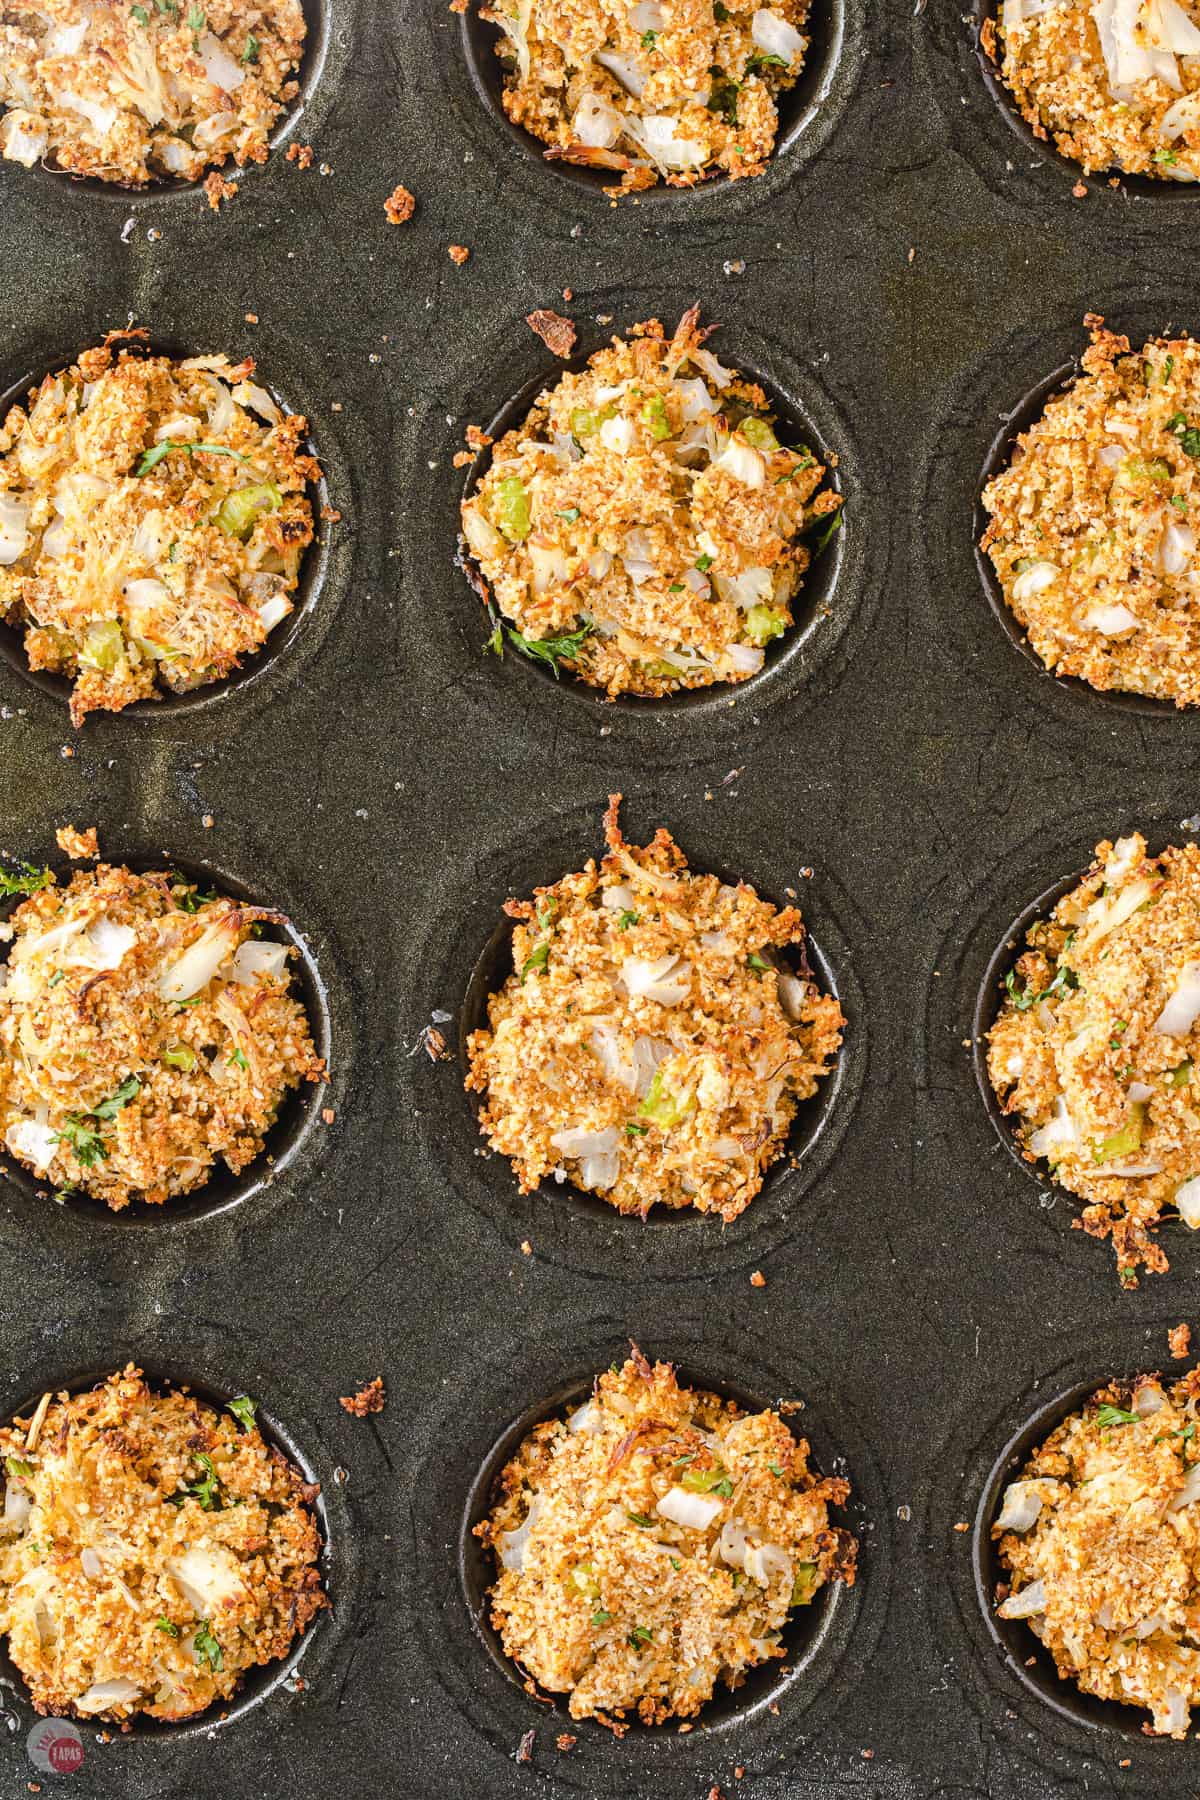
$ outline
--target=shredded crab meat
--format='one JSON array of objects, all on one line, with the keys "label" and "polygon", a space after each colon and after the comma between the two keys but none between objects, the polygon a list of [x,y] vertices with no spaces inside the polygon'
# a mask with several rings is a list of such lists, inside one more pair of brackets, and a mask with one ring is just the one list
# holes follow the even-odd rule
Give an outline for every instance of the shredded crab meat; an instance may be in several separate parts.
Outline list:
[{"label": "shredded crab meat", "polygon": [[1153,1376],[1103,1389],[1053,1431],[1008,1489],[992,1531],[1005,1577],[995,1602],[1001,1618],[1025,1621],[1052,1655],[1060,1676],[1092,1696],[1149,1711],[1148,1732],[1182,1738],[1189,1727],[1189,1709],[1200,1701],[1200,1653],[1195,1644],[1195,1619],[1200,1600],[1200,1451],[1196,1439],[1200,1371],[1193,1370],[1167,1392]]},{"label": "shredded crab meat", "polygon": [[699,1715],[720,1682],[736,1688],[750,1667],[786,1654],[782,1636],[795,1610],[806,1607],[831,1579],[853,1584],[857,1546],[849,1533],[831,1523],[828,1509],[846,1504],[848,1482],[819,1476],[809,1467],[807,1446],[775,1411],[745,1414],[731,1401],[680,1385],[670,1364],[649,1364],[634,1347],[632,1359],[597,1378],[592,1397],[570,1415],[536,1426],[501,1473],[495,1505],[475,1533],[496,1555],[498,1572],[491,1594],[491,1616],[507,1654],[545,1691],[568,1695],[571,1716],[621,1719],[629,1711],[651,1725]]},{"label": "shredded crab meat", "polygon": [[1107,331],[1098,315],[1087,316],[1090,340],[1078,378],[1048,402],[1041,417],[1021,436],[1010,464],[988,482],[982,497],[990,520],[982,540],[1008,604],[1043,663],[1056,674],[1077,677],[1097,689],[1140,693],[1187,706],[1200,704],[1200,484],[1200,348],[1187,336],[1151,339],[1134,355],[1128,339]]},{"label": "shredded crab meat", "polygon": [[706,334],[693,307],[669,339],[655,320],[636,327],[542,393],[523,422],[495,443],[488,467],[462,506],[465,547],[493,615],[495,651],[515,650],[562,667],[612,697],[624,692],[660,697],[680,689],[743,681],[761,668],[767,648],[787,632],[810,559],[838,522],[841,497],[824,484],[827,470],[807,446],[788,446],[762,387],[722,369],[702,346]]},{"label": "shredded crab meat", "polygon": [[1034,922],[1006,982],[1005,999],[987,1040],[990,1081],[1030,1160],[1044,1159],[1054,1180],[1084,1203],[1083,1227],[1094,1236],[1111,1235],[1123,1283],[1134,1284],[1137,1268],[1166,1269],[1166,1255],[1151,1234],[1164,1212],[1173,1211],[1192,1229],[1200,1225],[1200,1133],[1194,1108],[1195,1081],[1200,1079],[1200,969],[1194,950],[1200,938],[1200,849],[1192,842],[1151,857],[1140,833],[1116,843],[1100,843],[1091,869],[1057,904],[1049,918]]},{"label": "shredded crab meat", "polygon": [[[644,848],[629,847],[620,834],[615,795],[606,822],[608,855],[523,901],[514,901],[513,972],[488,1003],[488,1025],[468,1038],[468,1087],[483,1096],[480,1125],[494,1148],[510,1159],[524,1192],[561,1169],[576,1187],[602,1193],[620,1212],[646,1214],[654,1203],[737,1217],[760,1191],[766,1170],[782,1152],[799,1102],[811,1097],[837,1055],[844,1021],[836,999],[821,993],[804,958],[805,929],[796,908],[778,910],[747,885],[723,886],[716,876],[694,874],[664,829]],[[798,966],[785,993],[780,984],[789,953]]]},{"label": "shredded crab meat", "polygon": [[799,78],[807,52],[809,0],[777,0],[769,7],[752,0],[672,0],[628,6],[605,0],[579,0],[568,10],[550,0],[478,0],[481,18],[500,28],[495,51],[506,68],[502,99],[507,116],[546,145],[545,156],[619,176],[608,192],[635,190],[661,181],[687,187],[723,174],[735,180],[762,173],[774,149],[778,131],[778,100]]},{"label": "shredded crab meat", "polygon": [[278,914],[198,891],[167,872],[141,875],[103,864],[31,895],[9,916],[7,978],[0,987],[0,1135],[9,1153],[60,1192],[83,1190],[118,1210],[135,1198],[160,1203],[204,1185],[220,1161],[235,1174],[257,1157],[289,1091],[323,1076],[303,1008],[290,990],[288,946],[251,935],[282,922]]},{"label": "shredded crab meat", "polygon": [[83,0],[8,0],[0,5],[0,108],[0,155],[29,166],[40,161],[71,174],[135,188],[166,178],[198,179],[206,168],[234,159],[240,165],[266,160],[270,131],[299,88],[295,78],[307,32],[300,0],[206,0],[202,7],[148,0],[146,5],[88,4]]},{"label": "shredded crab meat", "polygon": [[25,1418],[0,1428],[6,1483],[0,1531],[0,1632],[39,1712],[124,1722],[141,1713],[167,1722],[191,1718],[230,1698],[249,1668],[279,1660],[326,1602],[317,1565],[322,1543],[310,1508],[316,1492],[261,1435],[251,1414],[221,1412],[183,1391],[153,1391],[132,1365],[88,1392],[44,1396],[37,1439]]}]

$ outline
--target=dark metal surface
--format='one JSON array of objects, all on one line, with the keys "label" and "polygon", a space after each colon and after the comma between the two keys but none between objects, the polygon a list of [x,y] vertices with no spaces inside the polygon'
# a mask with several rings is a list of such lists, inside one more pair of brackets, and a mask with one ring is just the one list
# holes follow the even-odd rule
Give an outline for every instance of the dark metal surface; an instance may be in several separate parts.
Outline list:
[{"label": "dark metal surface", "polygon": [[[307,173],[275,154],[215,218],[198,192],[116,196],[7,165],[0,167],[0,391],[134,317],[165,342],[258,357],[261,377],[308,417],[339,523],[310,610],[277,657],[206,705],[69,723],[60,700],[0,662],[0,849],[51,859],[56,825],[97,823],[107,855],[208,866],[291,915],[327,999],[335,1121],[315,1120],[275,1178],[220,1212],[127,1226],[0,1189],[0,1412],[38,1388],[134,1357],[222,1392],[252,1392],[323,1483],[334,1614],[318,1621],[292,1680],[266,1688],[221,1729],[86,1740],[83,1769],[58,1779],[35,1771],[24,1750],[32,1715],[19,1690],[0,1686],[0,1792],[22,1797],[30,1780],[102,1800],[291,1796],[600,1796],[703,1800],[714,1783],[737,1800],[1043,1800],[1195,1794],[1193,1749],[1063,1717],[1016,1677],[978,1606],[971,1530],[997,1458],[1038,1407],[1078,1382],[1155,1366],[1198,1293],[1200,1242],[1170,1231],[1171,1274],[1120,1292],[1110,1257],[995,1139],[965,1045],[991,951],[1031,898],[1087,862],[1096,839],[1137,826],[1163,842],[1200,809],[1200,717],[1123,710],[1054,681],[1013,648],[983,592],[971,542],[978,477],[1004,415],[1080,351],[1085,310],[1133,332],[1200,323],[1192,270],[1200,201],[1088,187],[1014,134],[979,70],[972,25],[949,0],[848,0],[821,13],[841,40],[821,98],[763,179],[619,204],[523,152],[476,89],[459,20],[436,0],[328,0],[328,46],[290,133],[317,153]],[[667,1218],[645,1229],[561,1194],[519,1197],[504,1165],[482,1156],[458,1061],[432,1063],[417,1040],[437,1009],[453,1046],[472,971],[498,928],[502,900],[599,852],[605,795],[620,787],[631,838],[666,823],[697,867],[737,871],[777,898],[793,886],[851,1020],[838,1082],[802,1155],[734,1225]],[[482,650],[482,609],[455,563],[461,437],[553,366],[523,315],[544,305],[572,314],[583,351],[650,314],[669,324],[694,300],[722,326],[713,348],[764,373],[833,451],[847,504],[826,602],[801,648],[717,703],[615,709]],[[849,1472],[862,1578],[774,1698],[686,1734],[572,1732],[512,1684],[476,1632],[460,1574],[461,1526],[479,1472],[509,1424],[614,1358],[628,1336],[735,1392],[802,1399],[820,1464]],[[387,1411],[358,1422],[336,1402],[376,1372],[387,1379]],[[418,196],[417,218],[389,228],[382,201],[398,181]]]}]

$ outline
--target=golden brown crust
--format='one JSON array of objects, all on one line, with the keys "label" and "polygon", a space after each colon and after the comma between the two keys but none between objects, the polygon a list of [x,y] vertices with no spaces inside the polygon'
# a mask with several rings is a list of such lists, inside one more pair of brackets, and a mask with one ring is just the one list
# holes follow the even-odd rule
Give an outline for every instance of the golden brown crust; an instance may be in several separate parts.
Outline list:
[{"label": "golden brown crust", "polygon": [[617,1729],[632,1710],[648,1725],[699,1714],[719,1680],[735,1688],[751,1667],[785,1654],[779,1637],[793,1607],[807,1605],[829,1579],[853,1583],[856,1543],[848,1532],[830,1527],[828,1508],[846,1503],[848,1483],[811,1472],[806,1442],[795,1439],[777,1412],[743,1415],[735,1404],[710,1393],[680,1387],[670,1364],[650,1365],[634,1344],[630,1360],[598,1377],[589,1402],[534,1428],[498,1477],[496,1504],[475,1532],[495,1553],[502,1570],[492,1592],[492,1619],[507,1652],[538,1689],[567,1694],[573,1718],[594,1717]]},{"label": "golden brown crust", "polygon": [[344,1410],[353,1416],[363,1418],[371,1414],[381,1413],[384,1409],[386,1398],[383,1380],[380,1375],[369,1381],[353,1395],[340,1398],[339,1403]]},{"label": "golden brown crust", "polygon": [[182,1390],[154,1391],[132,1365],[86,1393],[46,1395],[33,1416],[0,1429],[9,1497],[0,1531],[0,1629],[38,1711],[122,1722],[140,1713],[164,1720],[187,1719],[232,1696],[250,1667],[280,1659],[326,1602],[317,1565],[322,1543],[309,1506],[317,1493],[259,1431],[246,1395],[221,1413]]},{"label": "golden brown crust", "polygon": [[766,1169],[781,1154],[799,1101],[811,1097],[836,1056],[844,1021],[836,999],[820,992],[803,957],[804,925],[796,908],[777,909],[749,887],[690,872],[682,852],[662,827],[644,849],[627,846],[620,830],[615,794],[605,816],[606,858],[504,908],[515,921],[512,974],[489,1002],[488,1027],[470,1034],[468,1087],[484,1096],[479,1123],[494,1148],[511,1160],[523,1192],[551,1176],[600,1195],[621,1212],[645,1216],[654,1203],[737,1217],[759,1193]]},{"label": "golden brown crust", "polygon": [[[206,168],[233,159],[240,165],[266,160],[270,129],[299,90],[295,78],[307,29],[300,0],[205,0],[202,7],[147,0],[146,5],[75,0],[9,0],[0,6],[0,107],[0,154],[28,165],[38,161],[71,173],[135,188],[172,177],[197,181]],[[219,204],[220,188],[210,191],[210,203]]]}]

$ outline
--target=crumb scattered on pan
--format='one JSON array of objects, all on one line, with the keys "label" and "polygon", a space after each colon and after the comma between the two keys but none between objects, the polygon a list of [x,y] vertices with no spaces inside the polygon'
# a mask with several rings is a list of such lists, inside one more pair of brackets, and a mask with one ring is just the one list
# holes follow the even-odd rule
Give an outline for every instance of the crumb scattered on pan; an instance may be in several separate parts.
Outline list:
[{"label": "crumb scattered on pan", "polygon": [[1191,1708],[1200,1702],[1200,1658],[1192,1643],[1200,1600],[1200,1443],[1196,1438],[1200,1396],[1200,1370],[1194,1370],[1168,1389],[1156,1374],[1104,1387],[1054,1429],[1006,1491],[992,1531],[1007,1578],[997,1593],[999,1617],[1024,1621],[1052,1656],[1060,1676],[1100,1699],[1149,1710],[1148,1733],[1182,1739],[1188,1734]]},{"label": "crumb scattered on pan", "polygon": [[470,248],[463,245],[453,244],[448,247],[448,253],[452,261],[461,266],[467,261],[470,255]]},{"label": "crumb scattered on pan", "polygon": [[1168,1334],[1168,1346],[1171,1357],[1176,1360],[1182,1360],[1187,1358],[1190,1352],[1191,1334],[1191,1328],[1187,1323],[1182,1322],[1170,1330]]},{"label": "crumb scattered on pan", "polygon": [[538,309],[527,315],[527,323],[553,353],[563,359],[569,358],[576,342],[576,327],[571,320],[548,309]]},{"label": "crumb scattered on pan", "polygon": [[318,1491],[260,1435],[255,1401],[242,1394],[221,1411],[182,1390],[153,1391],[132,1364],[88,1392],[47,1394],[34,1414],[0,1430],[7,1486],[0,1532],[0,1630],[39,1712],[121,1722],[140,1714],[166,1721],[186,1720],[231,1697],[250,1668],[279,1660],[326,1602],[317,1566],[322,1544],[310,1506]]},{"label": "crumb scattered on pan", "polygon": [[634,1346],[629,1361],[598,1376],[590,1400],[534,1428],[500,1475],[500,1499],[475,1532],[495,1553],[501,1572],[491,1592],[491,1615],[506,1652],[546,1692],[568,1694],[571,1717],[622,1718],[631,1710],[649,1725],[697,1715],[721,1680],[736,1688],[749,1668],[785,1655],[781,1637],[793,1609],[808,1606],[828,1580],[854,1581],[857,1546],[850,1534],[831,1525],[828,1507],[845,1503],[849,1490],[845,1480],[819,1477],[809,1468],[808,1449],[773,1411],[749,1415],[714,1394],[680,1387],[669,1364],[651,1365]]},{"label": "crumb scattered on pan", "polygon": [[386,1397],[382,1376],[377,1376],[368,1382],[352,1396],[340,1397],[339,1403],[345,1411],[359,1418],[363,1418],[370,1414],[377,1414],[384,1410]]},{"label": "crumb scattered on pan", "polygon": [[287,151],[286,160],[295,164],[302,170],[307,170],[312,167],[315,153],[311,145],[292,143]]},{"label": "crumb scattered on pan", "polygon": [[766,1278],[762,1271],[756,1270],[751,1274],[750,1283],[754,1288],[762,1288],[766,1286]]},{"label": "crumb scattered on pan", "polygon": [[505,908],[514,921],[513,972],[488,1002],[488,1026],[470,1034],[467,1085],[484,1096],[479,1124],[495,1150],[510,1159],[524,1193],[550,1177],[600,1195],[621,1212],[645,1215],[655,1203],[736,1218],[760,1191],[766,1170],[782,1152],[798,1102],[811,1096],[837,1056],[844,1020],[836,999],[821,992],[804,955],[804,925],[796,908],[777,909],[743,882],[736,887],[689,870],[684,856],[663,828],[645,848],[628,845],[620,832],[615,794],[605,818],[606,857]]},{"label": "crumb scattered on pan", "polygon": [[414,196],[404,185],[398,184],[384,202],[385,213],[390,224],[399,225],[411,219],[417,204]]},{"label": "crumb scattered on pan", "polygon": [[1111,1236],[1122,1281],[1134,1286],[1139,1264],[1159,1273],[1167,1268],[1166,1254],[1150,1234],[1168,1207],[1191,1229],[1200,1228],[1200,1119],[1193,1107],[1200,1060],[1200,847],[1190,842],[1152,858],[1140,833],[1114,843],[1103,841],[1088,872],[1057,904],[1049,917],[1032,923],[1006,980],[1006,998],[988,1036],[989,1078],[1005,1112],[1014,1116],[1023,1153],[1030,1162],[1045,1161],[1055,1182],[1085,1202],[1082,1227],[1096,1237]]},{"label": "crumb scattered on pan", "polygon": [[56,831],[56,841],[65,854],[73,860],[89,860],[98,858],[99,852],[97,828],[93,826],[84,831],[80,831],[72,825],[65,825]]},{"label": "crumb scattered on pan", "polygon": [[209,207],[214,213],[219,212],[222,201],[232,199],[238,193],[238,185],[222,177],[219,171],[212,171],[203,184]]}]

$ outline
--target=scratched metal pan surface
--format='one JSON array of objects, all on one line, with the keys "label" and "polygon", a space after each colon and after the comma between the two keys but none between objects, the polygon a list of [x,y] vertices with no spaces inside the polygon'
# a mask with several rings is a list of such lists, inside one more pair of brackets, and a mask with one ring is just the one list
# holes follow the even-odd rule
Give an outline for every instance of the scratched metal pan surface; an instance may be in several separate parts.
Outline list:
[{"label": "scratched metal pan surface", "polygon": [[[292,1795],[730,1797],[758,1800],[1026,1800],[1194,1794],[1190,1746],[1145,1740],[1126,1717],[1088,1708],[988,1622],[990,1506],[1011,1460],[1083,1385],[1164,1362],[1168,1326],[1195,1317],[1200,1250],[1171,1237],[1171,1272],[1120,1292],[1109,1258],[1000,1139],[979,1093],[970,1043],[998,946],[1032,901],[1084,865],[1097,838],[1139,825],[1159,844],[1198,816],[1196,718],[1109,703],[1044,675],[1005,626],[973,555],[978,483],[1000,436],[1080,352],[1085,311],[1135,332],[1200,323],[1193,277],[1200,199],[1085,184],[1017,130],[976,55],[977,18],[949,0],[821,0],[812,70],[763,179],[620,202],[531,154],[497,113],[488,39],[438,0],[319,0],[301,97],[272,154],[216,216],[195,188],[131,195],[0,164],[0,393],[25,383],[132,318],[171,348],[255,355],[262,381],[307,418],[331,507],[295,625],[254,670],[201,702],[69,723],[61,695],[0,644],[0,852],[54,863],[56,826],[97,824],[109,859],[183,867],[287,911],[333,1072],[318,1104],[283,1118],[270,1163],[177,1212],[117,1221],[0,1180],[0,1412],[129,1360],[212,1396],[254,1392],[277,1441],[320,1483],[331,1609],[295,1660],[248,1685],[227,1719],[186,1731],[81,1732],[82,1763],[54,1776],[29,1757],[35,1717],[13,1669],[0,1665],[0,1783],[14,1797],[35,1782],[103,1800]],[[650,315],[669,325],[694,301],[719,328],[713,347],[763,377],[789,418],[835,455],[847,513],[791,639],[745,687],[680,704],[608,706],[571,682],[484,652],[486,618],[456,559],[463,438],[554,374],[554,361],[523,320],[537,306],[571,315],[583,353]],[[694,863],[798,900],[850,1024],[837,1075],[799,1123],[793,1157],[740,1220],[625,1220],[562,1189],[523,1197],[478,1137],[459,1052],[504,947],[503,900],[598,853],[606,796],[620,789],[632,838],[666,824]],[[849,1475],[862,1576],[790,1640],[787,1665],[725,1698],[695,1730],[609,1734],[530,1697],[496,1656],[470,1531],[512,1435],[586,1384],[632,1338],[704,1383],[753,1401],[797,1400],[819,1464]],[[387,1410],[360,1422],[337,1402],[382,1373]],[[415,218],[393,228],[382,203],[398,182],[418,197]],[[452,1057],[434,1062],[421,1046],[436,1014]]]}]

